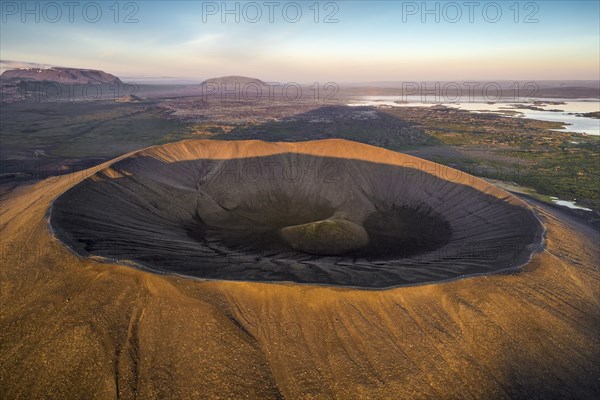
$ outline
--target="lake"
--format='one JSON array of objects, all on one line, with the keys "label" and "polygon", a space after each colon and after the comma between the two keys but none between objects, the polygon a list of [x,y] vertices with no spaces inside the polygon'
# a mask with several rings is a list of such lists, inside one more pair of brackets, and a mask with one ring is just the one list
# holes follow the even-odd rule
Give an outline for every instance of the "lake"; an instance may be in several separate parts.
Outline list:
[{"label": "lake", "polygon": [[[600,136],[600,120],[576,115],[580,113],[596,112],[600,111],[600,99],[569,99],[547,98],[533,99],[528,102],[516,102],[505,99],[492,103],[488,103],[482,98],[473,98],[473,101],[461,102],[424,102],[420,95],[406,96],[387,96],[361,96],[352,101],[347,105],[354,106],[374,106],[401,107],[405,106],[414,107],[430,107],[436,105],[442,105],[474,112],[481,112],[502,114],[510,117],[536,119],[536,120],[565,123],[565,127],[556,131],[569,132]],[[517,105],[524,106],[534,106],[543,110],[530,110],[516,107]],[[566,104],[548,104],[548,102],[563,102]],[[535,105],[534,101],[541,102]]]}]

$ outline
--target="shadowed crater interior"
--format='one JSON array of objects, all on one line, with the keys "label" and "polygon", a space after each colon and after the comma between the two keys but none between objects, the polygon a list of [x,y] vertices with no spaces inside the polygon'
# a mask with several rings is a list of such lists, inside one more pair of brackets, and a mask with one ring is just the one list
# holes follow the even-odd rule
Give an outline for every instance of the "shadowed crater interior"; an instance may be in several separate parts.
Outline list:
[{"label": "shadowed crater interior", "polygon": [[75,186],[56,199],[52,208],[50,222],[55,234],[77,254],[135,263],[140,267],[163,273],[176,273],[199,278],[258,281],[282,281],[377,288],[423,283],[514,268],[524,263],[541,244],[544,229],[529,207],[513,196],[467,174],[417,158],[365,145],[339,140],[298,143],[268,143],[257,141],[207,141],[197,140],[150,148],[118,160]]}]

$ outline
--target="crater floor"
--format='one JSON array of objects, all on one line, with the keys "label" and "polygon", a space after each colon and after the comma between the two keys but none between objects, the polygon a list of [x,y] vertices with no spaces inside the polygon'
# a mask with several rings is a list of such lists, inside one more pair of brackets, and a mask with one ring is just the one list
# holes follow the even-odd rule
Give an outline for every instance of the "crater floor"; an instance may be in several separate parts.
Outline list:
[{"label": "crater floor", "polygon": [[469,275],[501,271],[521,266],[541,245],[544,228],[529,207],[519,199],[483,181],[456,170],[417,158],[366,145],[340,140],[294,143],[269,143],[258,141],[220,141],[192,140],[147,149],[118,160],[66,191],[53,204],[50,221],[54,233],[77,254],[134,263],[140,267],[162,273],[173,273],[199,278],[250,281],[279,281],[373,288],[383,288],[446,280]]}]

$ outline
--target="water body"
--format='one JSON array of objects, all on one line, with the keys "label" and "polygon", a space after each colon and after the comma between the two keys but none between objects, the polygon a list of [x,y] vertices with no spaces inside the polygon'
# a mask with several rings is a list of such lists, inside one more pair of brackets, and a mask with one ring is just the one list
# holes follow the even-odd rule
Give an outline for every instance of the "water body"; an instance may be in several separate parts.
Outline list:
[{"label": "water body", "polygon": [[[430,107],[436,105],[442,105],[474,112],[490,112],[517,118],[526,118],[544,121],[565,123],[565,127],[556,131],[569,132],[600,136],[600,120],[576,115],[582,113],[596,112],[600,111],[600,99],[562,99],[554,98],[538,99],[527,102],[515,102],[510,99],[504,99],[490,104],[482,98],[474,98],[470,101],[462,102],[435,102],[435,97],[424,99],[418,95],[414,96],[361,96],[347,105],[353,106],[422,107]],[[538,107],[544,110],[533,110],[518,108],[514,105],[525,105]],[[548,102],[563,102],[566,104],[534,104],[533,101]]]},{"label": "water body", "polygon": [[591,209],[587,208],[577,205],[574,201],[570,201],[560,200],[559,198],[555,197],[551,197],[551,201],[555,204],[572,209],[575,209],[587,211],[592,211]]}]

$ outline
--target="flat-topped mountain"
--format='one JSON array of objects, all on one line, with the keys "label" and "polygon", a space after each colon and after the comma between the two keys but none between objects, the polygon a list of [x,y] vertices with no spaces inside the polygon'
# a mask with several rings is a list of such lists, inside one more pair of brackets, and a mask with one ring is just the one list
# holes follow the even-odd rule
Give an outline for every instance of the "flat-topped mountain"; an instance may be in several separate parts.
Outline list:
[{"label": "flat-topped mountain", "polygon": [[98,84],[105,83],[122,83],[119,78],[111,74],[98,70],[74,68],[53,67],[49,68],[21,68],[4,71],[1,76],[3,80],[26,81],[37,81],[54,82],[66,84],[87,84],[94,83]]},{"label": "flat-topped mountain", "polygon": [[248,84],[267,85],[263,81],[256,78],[247,77],[243,76],[224,76],[222,77],[217,77],[208,79],[203,82],[202,85],[213,84],[219,86],[225,85],[229,87],[235,86],[237,83],[241,86],[248,85]]}]

